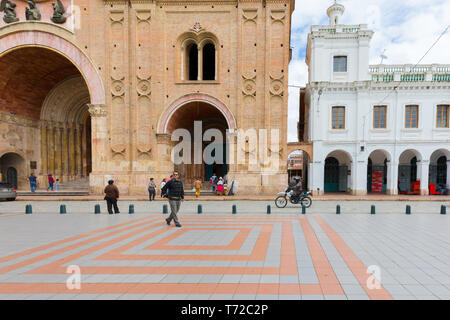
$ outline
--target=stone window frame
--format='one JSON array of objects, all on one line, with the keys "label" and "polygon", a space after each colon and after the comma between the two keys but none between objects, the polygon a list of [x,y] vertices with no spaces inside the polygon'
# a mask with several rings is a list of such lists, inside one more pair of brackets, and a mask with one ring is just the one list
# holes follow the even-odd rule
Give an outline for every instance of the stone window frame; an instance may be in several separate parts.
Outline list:
[{"label": "stone window frame", "polygon": [[[219,69],[220,61],[220,44],[216,36],[209,32],[202,32],[199,34],[192,32],[187,32],[179,36],[177,43],[177,65],[178,65],[176,78],[178,83],[218,83],[220,71]],[[207,44],[213,44],[215,48],[215,80],[203,80],[203,47]],[[197,80],[187,80],[189,75],[188,67],[186,63],[188,54],[187,49],[193,43],[197,44],[198,54],[198,67]]]}]

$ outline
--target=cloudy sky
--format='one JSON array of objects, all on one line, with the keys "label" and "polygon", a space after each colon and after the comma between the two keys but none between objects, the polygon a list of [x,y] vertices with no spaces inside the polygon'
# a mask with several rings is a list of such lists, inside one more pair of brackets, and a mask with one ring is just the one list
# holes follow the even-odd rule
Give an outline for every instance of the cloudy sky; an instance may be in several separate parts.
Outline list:
[{"label": "cloudy sky", "polygon": [[[380,53],[386,50],[384,54],[389,58],[383,64],[416,64],[439,37],[450,23],[450,0],[339,0],[338,3],[345,5],[345,12],[341,20],[341,24],[368,24],[369,28],[375,32],[371,42],[371,64],[380,64]],[[307,80],[307,68],[305,61],[307,38],[311,25],[328,25],[329,21],[325,11],[335,1],[331,0],[295,0],[295,10],[292,16],[292,24],[291,45],[293,52],[289,70],[289,84],[304,86]],[[450,64],[450,29],[438,42],[420,64],[429,64],[433,63]],[[297,141],[296,127],[298,119],[298,89],[290,87],[289,95],[288,141]]]}]

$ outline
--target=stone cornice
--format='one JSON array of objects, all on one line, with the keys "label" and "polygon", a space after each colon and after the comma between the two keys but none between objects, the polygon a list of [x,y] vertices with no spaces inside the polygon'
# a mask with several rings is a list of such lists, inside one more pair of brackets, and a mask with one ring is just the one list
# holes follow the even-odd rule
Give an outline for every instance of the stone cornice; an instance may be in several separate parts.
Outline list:
[{"label": "stone cornice", "polygon": [[358,82],[344,82],[340,83],[334,82],[315,82],[307,84],[307,88],[314,89],[324,89],[332,91],[354,91],[364,89],[377,90],[375,91],[391,90],[395,89],[407,91],[412,90],[450,90],[450,83],[430,82],[408,83],[391,82],[389,83],[380,83],[369,81],[360,81]]}]

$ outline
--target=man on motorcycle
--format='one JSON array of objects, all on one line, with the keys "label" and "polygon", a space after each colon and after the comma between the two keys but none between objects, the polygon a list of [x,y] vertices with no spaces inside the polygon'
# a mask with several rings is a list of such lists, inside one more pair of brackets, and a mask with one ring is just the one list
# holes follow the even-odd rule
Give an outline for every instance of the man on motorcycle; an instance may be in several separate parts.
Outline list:
[{"label": "man on motorcycle", "polygon": [[300,178],[296,178],[298,179],[295,179],[296,184],[292,187],[292,191],[293,190],[295,195],[299,195],[301,194],[303,190],[302,185],[302,179]]}]

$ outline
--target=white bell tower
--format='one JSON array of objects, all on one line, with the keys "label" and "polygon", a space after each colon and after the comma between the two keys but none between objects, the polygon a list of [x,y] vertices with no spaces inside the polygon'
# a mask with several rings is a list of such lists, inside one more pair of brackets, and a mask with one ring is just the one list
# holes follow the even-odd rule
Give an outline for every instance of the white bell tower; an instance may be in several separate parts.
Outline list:
[{"label": "white bell tower", "polygon": [[336,0],[335,0],[334,4],[328,8],[327,13],[328,16],[330,20],[330,25],[332,26],[339,25],[340,23],[341,18],[345,10],[345,7],[342,5],[337,3]]}]

